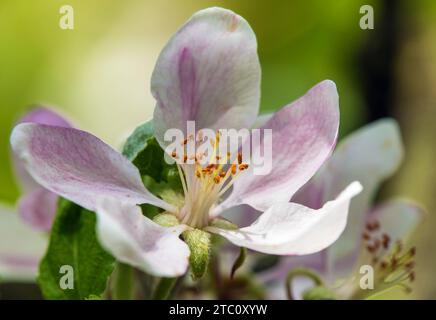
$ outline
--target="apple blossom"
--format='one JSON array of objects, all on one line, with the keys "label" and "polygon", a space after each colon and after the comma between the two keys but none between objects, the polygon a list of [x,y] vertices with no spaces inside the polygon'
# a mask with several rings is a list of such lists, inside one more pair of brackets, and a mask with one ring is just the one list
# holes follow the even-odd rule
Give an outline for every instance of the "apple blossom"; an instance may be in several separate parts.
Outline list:
[{"label": "apple blossom", "polygon": [[[43,254],[47,244],[47,237],[43,234],[50,230],[56,211],[58,196],[37,184],[34,180],[27,172],[18,156],[13,154],[12,159],[17,181],[21,189],[22,195],[19,200],[16,209],[6,204],[0,205],[0,226],[1,230],[0,235],[1,239],[0,252],[0,278],[3,280],[35,280],[39,262]],[[70,123],[61,116],[53,111],[43,107],[35,107],[20,119],[19,123],[35,123],[67,127],[70,127]]]},{"label": "apple blossom", "polygon": [[[175,277],[185,273],[189,263],[203,255],[204,251],[197,255],[200,244],[208,251],[208,233],[219,234],[236,245],[264,253],[280,255],[304,255],[318,252],[335,242],[345,228],[350,200],[362,190],[358,182],[351,183],[333,199],[315,210],[288,200],[311,178],[330,155],[336,143],[339,124],[338,96],[335,84],[331,81],[323,81],[296,101],[280,109],[261,128],[272,130],[272,171],[266,175],[254,175],[251,167],[247,167],[238,155],[230,155],[229,159],[236,159],[228,168],[196,164],[178,164],[184,194],[181,202],[170,203],[151,193],[144,185],[138,170],[129,160],[92,134],[77,129],[41,124],[21,124],[15,127],[11,136],[11,145],[34,179],[48,190],[68,199],[97,214],[97,234],[102,245],[119,260],[156,276]],[[167,146],[164,137],[166,131],[174,128],[184,130],[188,121],[194,121],[199,129],[251,128],[259,111],[260,85],[260,69],[255,35],[247,22],[231,11],[219,8],[209,8],[196,13],[172,37],[159,56],[151,80],[151,92],[157,101],[153,121],[155,137],[163,149]],[[250,226],[241,229],[224,227],[218,216],[231,208],[245,203],[264,213]],[[139,204],[149,204],[165,210],[154,222],[143,215]]]},{"label": "apple blossom", "polygon": [[[291,200],[315,209],[320,207],[324,202],[334,198],[337,193],[351,181],[359,180],[364,187],[363,192],[353,199],[350,206],[349,220],[346,229],[337,242],[321,252],[303,257],[289,257],[281,259],[277,266],[261,273],[260,279],[269,289],[271,298],[284,299],[286,295],[284,282],[288,273],[294,268],[299,267],[311,268],[321,274],[325,283],[339,299],[364,297],[397,286],[408,289],[408,281],[414,280],[414,248],[406,248],[406,241],[422,220],[424,211],[415,203],[402,199],[395,199],[373,206],[373,201],[380,184],[389,177],[398,169],[404,154],[400,133],[397,123],[391,119],[382,119],[366,126],[347,137],[339,145],[332,156],[309,182],[294,196]],[[362,265],[370,265],[374,270],[374,290],[362,290],[359,285],[360,269]],[[293,281],[294,296],[301,297],[306,290],[314,285],[300,277]],[[240,215],[243,220],[250,221],[249,216],[256,213],[252,210],[246,210]]]}]

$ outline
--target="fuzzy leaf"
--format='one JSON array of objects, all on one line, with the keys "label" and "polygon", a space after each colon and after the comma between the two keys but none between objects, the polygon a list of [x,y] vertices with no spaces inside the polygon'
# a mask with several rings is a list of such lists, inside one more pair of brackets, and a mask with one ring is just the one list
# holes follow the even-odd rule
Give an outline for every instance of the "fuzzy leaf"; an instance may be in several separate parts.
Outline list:
[{"label": "fuzzy leaf", "polygon": [[[61,199],[58,206],[58,211],[53,225],[48,248],[45,256],[40,264],[38,281],[44,297],[48,299],[94,299],[102,295],[106,287],[108,279],[114,269],[115,261],[113,257],[103,250],[96,237],[95,227],[96,223],[96,215],[67,200]],[[65,286],[65,282],[72,283],[64,278],[70,276],[73,284],[72,288]]]}]

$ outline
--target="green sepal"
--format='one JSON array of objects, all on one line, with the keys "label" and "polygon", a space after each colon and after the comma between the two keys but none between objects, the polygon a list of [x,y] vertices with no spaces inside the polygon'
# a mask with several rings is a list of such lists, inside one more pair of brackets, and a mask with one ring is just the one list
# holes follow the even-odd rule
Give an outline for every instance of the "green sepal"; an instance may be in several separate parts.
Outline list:
[{"label": "green sepal", "polygon": [[184,231],[182,235],[190,250],[189,264],[190,264],[191,275],[194,280],[197,280],[203,277],[206,272],[209,262],[210,254],[211,238],[211,234],[207,232],[197,229],[190,230]]},{"label": "green sepal", "polygon": [[230,278],[233,279],[235,272],[242,266],[246,259],[247,255],[247,249],[244,247],[240,247],[240,252],[232,267],[231,271]]},{"label": "green sepal", "polygon": [[176,216],[172,214],[168,213],[160,213],[153,218],[153,221],[160,225],[164,227],[172,227],[180,224],[180,223]]},{"label": "green sepal", "polygon": [[238,228],[239,227],[235,224],[231,222],[226,219],[222,218],[216,218],[212,220],[211,220],[209,224],[209,226],[221,229],[228,230],[237,230]]}]

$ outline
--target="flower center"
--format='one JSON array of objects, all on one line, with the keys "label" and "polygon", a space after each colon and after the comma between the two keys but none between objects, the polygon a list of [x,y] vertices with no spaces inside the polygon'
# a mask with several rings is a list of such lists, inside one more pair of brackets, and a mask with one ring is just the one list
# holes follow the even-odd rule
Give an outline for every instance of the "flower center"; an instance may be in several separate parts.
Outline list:
[{"label": "flower center", "polygon": [[[241,172],[248,168],[248,164],[242,162],[242,153],[236,153],[233,155],[228,151],[223,157],[218,150],[220,135],[218,132],[216,138],[209,141],[213,147],[213,152],[209,155],[205,152],[188,156],[186,149],[184,155],[179,155],[173,151],[171,155],[174,159],[179,160],[177,165],[183,188],[185,201],[179,213],[179,218],[181,222],[195,228],[202,228],[208,225],[209,221],[210,211],[219,201],[226,192],[232,185]],[[194,164],[187,164],[187,159],[194,160]],[[188,139],[195,139],[191,136],[182,143],[186,146]]]},{"label": "flower center", "polygon": [[374,221],[367,223],[365,232],[362,235],[365,247],[375,271],[375,283],[379,285],[379,290],[389,288],[395,286],[399,286],[407,291],[411,290],[407,283],[415,281],[415,273],[414,268],[415,264],[414,259],[416,252],[416,247],[406,248],[401,240],[397,240],[395,243],[391,244],[391,239],[388,234],[380,232],[380,225],[378,221]]},{"label": "flower center", "polygon": [[[364,231],[362,235],[362,249],[356,267],[358,269],[363,265],[372,265],[374,272],[374,288],[371,290],[363,290],[360,286],[360,281],[361,273],[358,277],[352,276],[337,290],[345,296],[351,295],[353,299],[360,299],[375,295],[388,290],[394,287],[399,287],[408,292],[412,291],[408,283],[415,281],[415,273],[414,268],[415,264],[414,259],[416,252],[416,247],[406,248],[401,240],[396,240],[393,244],[390,236],[382,231],[380,224],[376,219],[367,223]],[[357,269],[354,274],[358,273]]]}]

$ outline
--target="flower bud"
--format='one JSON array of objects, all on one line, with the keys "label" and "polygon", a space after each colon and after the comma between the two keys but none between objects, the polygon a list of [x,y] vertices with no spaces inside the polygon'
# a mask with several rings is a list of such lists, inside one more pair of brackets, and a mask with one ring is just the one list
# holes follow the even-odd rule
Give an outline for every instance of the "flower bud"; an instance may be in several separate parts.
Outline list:
[{"label": "flower bud", "polygon": [[191,275],[194,280],[200,279],[206,272],[209,260],[210,247],[211,241],[211,237],[210,233],[198,229],[194,229],[183,232],[183,237],[189,248],[191,253],[189,260],[191,272]]}]

